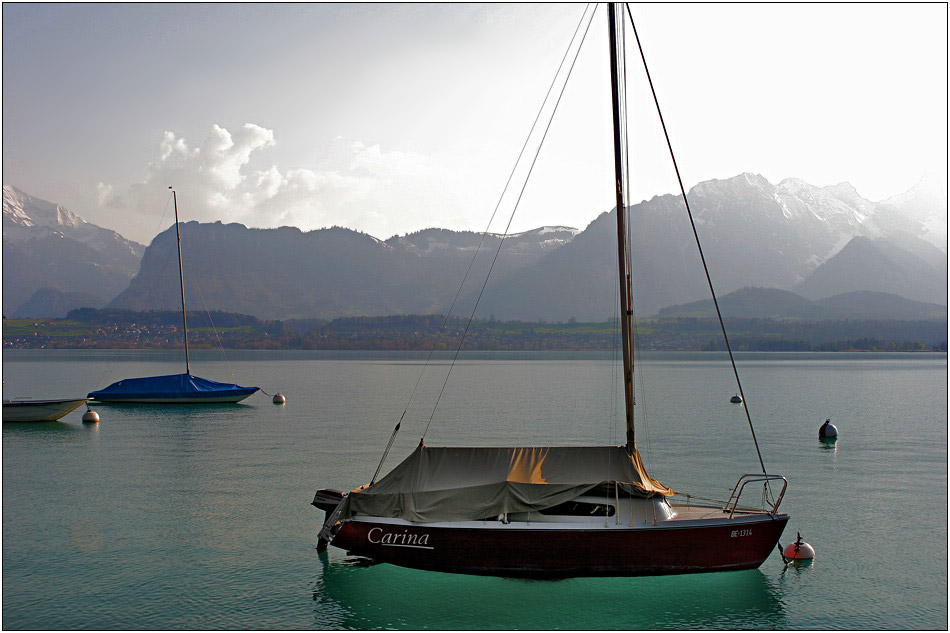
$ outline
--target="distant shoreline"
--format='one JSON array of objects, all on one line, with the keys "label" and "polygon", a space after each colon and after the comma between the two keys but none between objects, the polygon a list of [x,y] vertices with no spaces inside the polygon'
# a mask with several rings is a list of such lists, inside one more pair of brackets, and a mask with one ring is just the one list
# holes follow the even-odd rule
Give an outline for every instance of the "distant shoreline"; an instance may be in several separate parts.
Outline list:
[{"label": "distant shoreline", "polygon": [[[454,360],[456,351],[435,352],[430,355],[428,351],[400,350],[303,350],[281,349],[217,349],[203,348],[190,350],[191,361],[210,362],[221,360],[223,353],[228,361],[249,361],[275,359],[322,360],[388,360],[412,362],[430,360],[441,363]],[[82,348],[8,348],[3,351],[11,356],[12,360],[60,355],[63,359],[93,357],[104,354],[112,356],[119,360],[137,358],[150,361],[175,362],[183,358],[181,349]],[[602,361],[619,360],[619,351],[607,350],[461,350],[457,360],[470,361],[540,360],[573,361],[579,360]],[[793,351],[783,352],[743,351],[733,353],[737,359],[762,359],[791,360],[811,358],[864,357],[871,359],[912,358],[948,359],[948,352],[944,351],[852,351]],[[675,358],[681,361],[691,358],[704,361],[719,360],[728,362],[727,352],[684,350],[645,350],[639,353],[647,360]]]},{"label": "distant shoreline", "polygon": [[[190,349],[277,350],[454,351],[460,348],[466,351],[609,351],[620,348],[616,321],[586,323],[473,320],[437,315],[394,315],[378,317],[343,317],[332,320],[302,319],[263,321],[252,316],[230,313],[188,311]],[[732,352],[947,352],[947,320],[842,320],[808,321],[790,318],[724,318]],[[173,311],[144,312],[83,309],[71,312],[66,319],[3,319],[3,349],[115,349],[159,350],[182,349],[181,314]],[[637,319],[635,337],[640,350],[675,351],[727,351],[718,319],[679,316]]]}]

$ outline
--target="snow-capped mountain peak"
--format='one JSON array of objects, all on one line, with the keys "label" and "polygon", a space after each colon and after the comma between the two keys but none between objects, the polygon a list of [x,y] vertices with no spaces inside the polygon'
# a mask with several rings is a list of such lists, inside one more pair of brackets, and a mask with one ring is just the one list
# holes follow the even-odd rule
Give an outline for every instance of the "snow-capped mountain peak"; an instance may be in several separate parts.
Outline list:
[{"label": "snow-capped mountain peak", "polygon": [[17,245],[34,239],[57,235],[75,240],[101,253],[108,253],[111,257],[130,258],[136,262],[140,259],[144,251],[145,246],[126,239],[114,231],[91,224],[67,208],[27,194],[9,185],[4,185],[2,202],[3,212],[3,239]]},{"label": "snow-capped mountain peak", "polygon": [[[945,178],[932,174],[923,177],[920,182],[907,192],[883,201],[880,205],[892,217],[904,218],[912,223],[918,223],[919,237],[945,251],[947,250],[948,222],[947,182]],[[897,222],[905,222],[899,218]]]},{"label": "snow-capped mountain peak", "polygon": [[17,231],[13,227],[45,228],[51,231],[78,229],[87,223],[80,217],[66,208],[29,195],[9,185],[3,185],[3,233],[5,237],[16,240],[35,236],[30,234]]}]

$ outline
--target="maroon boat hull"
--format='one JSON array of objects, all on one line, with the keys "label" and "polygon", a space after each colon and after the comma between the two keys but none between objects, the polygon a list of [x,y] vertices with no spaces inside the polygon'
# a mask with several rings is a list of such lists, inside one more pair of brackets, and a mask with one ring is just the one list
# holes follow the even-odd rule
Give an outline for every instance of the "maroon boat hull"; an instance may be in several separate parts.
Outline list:
[{"label": "maroon boat hull", "polygon": [[454,527],[376,523],[350,519],[342,525],[332,544],[351,553],[410,568],[472,574],[535,577],[606,576],[656,575],[737,570],[757,568],[774,549],[788,520],[788,515],[763,515],[736,521],[719,521],[714,524],[640,528],[546,529],[540,526],[527,529],[513,529],[509,526],[491,527]]}]

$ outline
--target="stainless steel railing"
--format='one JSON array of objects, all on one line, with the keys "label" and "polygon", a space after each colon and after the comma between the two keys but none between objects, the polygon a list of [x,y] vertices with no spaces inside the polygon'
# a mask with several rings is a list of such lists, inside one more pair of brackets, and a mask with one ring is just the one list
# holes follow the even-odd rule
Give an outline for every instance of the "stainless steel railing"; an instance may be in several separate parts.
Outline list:
[{"label": "stainless steel railing", "polygon": [[787,486],[787,481],[784,476],[776,475],[768,475],[761,473],[752,473],[742,475],[739,479],[723,509],[724,512],[728,511],[730,513],[729,518],[732,518],[738,507],[739,499],[746,485],[750,483],[762,482],[766,484],[771,481],[782,481],[783,483],[781,490],[774,504],[771,504],[770,514],[776,514],[785,493]]}]

